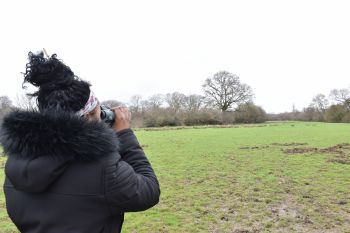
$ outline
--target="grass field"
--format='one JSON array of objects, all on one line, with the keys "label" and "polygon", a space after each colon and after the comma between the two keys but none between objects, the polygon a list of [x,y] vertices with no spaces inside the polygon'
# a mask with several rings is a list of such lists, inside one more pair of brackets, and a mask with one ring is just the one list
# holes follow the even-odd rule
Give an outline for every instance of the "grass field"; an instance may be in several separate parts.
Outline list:
[{"label": "grass field", "polygon": [[[138,130],[136,133],[156,172],[160,181],[162,193],[160,203],[154,208],[145,212],[126,214],[123,232],[235,232],[239,233],[258,232],[350,232],[350,124],[305,123],[289,122],[237,126],[230,128],[193,128],[173,130]],[[17,232],[7,217],[2,189],[0,191],[0,232]],[[0,182],[3,181],[3,164],[6,159],[0,158],[1,171]]]}]

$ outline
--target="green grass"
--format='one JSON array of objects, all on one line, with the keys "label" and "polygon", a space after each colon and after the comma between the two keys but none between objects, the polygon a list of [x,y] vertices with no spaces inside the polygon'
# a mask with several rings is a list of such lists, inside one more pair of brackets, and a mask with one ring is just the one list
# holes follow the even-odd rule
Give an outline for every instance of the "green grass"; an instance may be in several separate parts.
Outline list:
[{"label": "green grass", "polygon": [[[286,123],[272,123],[259,125],[236,126],[232,128],[178,128],[178,130],[138,130],[136,133],[158,176],[162,191],[160,204],[145,212],[127,213],[122,232],[350,232],[350,149],[346,145],[336,151],[319,151],[323,148],[327,148],[343,143],[350,143],[350,124],[305,123],[290,122]],[[0,232],[10,232],[15,229],[6,215],[3,192],[0,192]],[[294,148],[317,148],[317,150],[305,153],[286,154],[284,150]],[[4,179],[1,170],[0,181]],[[291,144],[299,143],[304,145]]]}]

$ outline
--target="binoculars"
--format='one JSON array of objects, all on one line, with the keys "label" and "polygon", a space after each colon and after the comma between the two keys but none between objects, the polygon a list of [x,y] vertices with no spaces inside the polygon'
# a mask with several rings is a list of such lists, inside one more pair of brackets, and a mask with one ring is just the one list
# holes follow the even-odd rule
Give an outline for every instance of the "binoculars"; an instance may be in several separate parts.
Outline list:
[{"label": "binoculars", "polygon": [[105,122],[105,123],[111,127],[113,124],[115,120],[116,116],[115,112],[108,107],[103,105],[101,105],[100,108],[101,108],[101,112],[100,117],[101,115],[101,120]]}]

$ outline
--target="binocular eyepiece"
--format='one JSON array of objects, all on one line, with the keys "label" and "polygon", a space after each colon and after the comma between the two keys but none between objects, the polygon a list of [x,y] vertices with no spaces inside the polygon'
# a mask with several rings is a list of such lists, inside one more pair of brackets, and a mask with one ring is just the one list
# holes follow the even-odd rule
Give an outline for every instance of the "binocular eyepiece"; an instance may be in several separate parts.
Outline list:
[{"label": "binocular eyepiece", "polygon": [[111,127],[113,124],[115,120],[116,116],[115,112],[113,110],[106,106],[102,105],[99,107],[101,108],[101,112],[100,116],[102,121],[106,123],[107,125]]}]

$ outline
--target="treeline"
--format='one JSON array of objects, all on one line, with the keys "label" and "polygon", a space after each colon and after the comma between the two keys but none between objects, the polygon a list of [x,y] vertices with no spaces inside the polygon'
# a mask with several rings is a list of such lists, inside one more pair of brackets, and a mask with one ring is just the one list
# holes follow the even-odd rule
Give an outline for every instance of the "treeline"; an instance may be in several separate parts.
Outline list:
[{"label": "treeline", "polygon": [[267,114],[262,108],[251,103],[240,104],[234,111],[223,111],[219,109],[213,108],[211,104],[207,101],[205,97],[197,94],[187,95],[177,92],[164,94],[156,94],[147,99],[142,99],[142,97],[137,95],[132,97],[128,103],[124,103],[113,100],[104,101],[100,103],[109,107],[121,105],[127,105],[132,113],[132,123],[134,127],[156,127],[169,126],[192,125],[212,125],[223,124],[246,123],[260,123],[267,120]]},{"label": "treeline", "polygon": [[261,107],[254,105],[253,100],[254,94],[252,89],[249,85],[242,83],[237,75],[225,71],[221,71],[214,74],[212,78],[207,78],[202,86],[204,95],[187,95],[177,92],[169,93],[164,95],[160,94],[156,94],[145,100],[142,99],[141,96],[133,96],[129,103],[129,108],[133,115],[133,124],[137,127],[151,127],[168,126],[191,125],[229,124],[238,123],[260,123],[266,121],[267,117],[266,113]]},{"label": "treeline", "polygon": [[[267,113],[260,107],[255,105],[251,102],[238,105],[234,110],[223,111],[215,107],[203,96],[195,94],[187,95],[177,92],[165,94],[156,94],[146,99],[138,95],[132,96],[129,102],[125,103],[115,100],[110,100],[102,101],[101,104],[111,107],[127,105],[132,114],[132,127],[151,127],[174,126],[209,125],[244,123],[261,123],[267,121]],[[17,99],[15,104],[5,95],[0,98],[0,121],[8,113],[15,108],[28,109],[35,109],[35,101],[29,97],[23,96]]]},{"label": "treeline", "polygon": [[[256,106],[253,101],[254,95],[252,88],[249,85],[242,83],[237,75],[225,71],[221,71],[215,74],[211,78],[207,78],[202,86],[204,95],[193,94],[187,95],[177,92],[165,94],[156,94],[146,99],[138,95],[132,96],[128,103],[124,103],[114,100],[101,101],[101,104],[111,107],[122,105],[127,105],[132,113],[132,123],[133,127],[158,127],[167,126],[229,124],[242,123],[261,123],[267,121],[284,121],[288,120],[307,121],[334,122],[350,122],[350,89],[335,89],[331,91],[327,97],[323,94],[319,94],[314,97],[308,107],[300,111],[294,109],[290,112],[275,114],[267,114],[260,106]],[[16,107],[24,109],[36,109],[35,99],[29,97],[24,95],[16,100]],[[0,122],[5,114],[15,108],[11,101],[7,96],[0,96]]]},{"label": "treeline", "polygon": [[277,121],[293,120],[302,121],[332,122],[335,123],[350,123],[350,89],[332,89],[328,95],[328,97],[324,94],[317,94],[312,100],[308,107],[303,108],[303,110],[299,111],[295,109],[291,112],[288,112],[276,114],[268,114],[268,120]]}]

